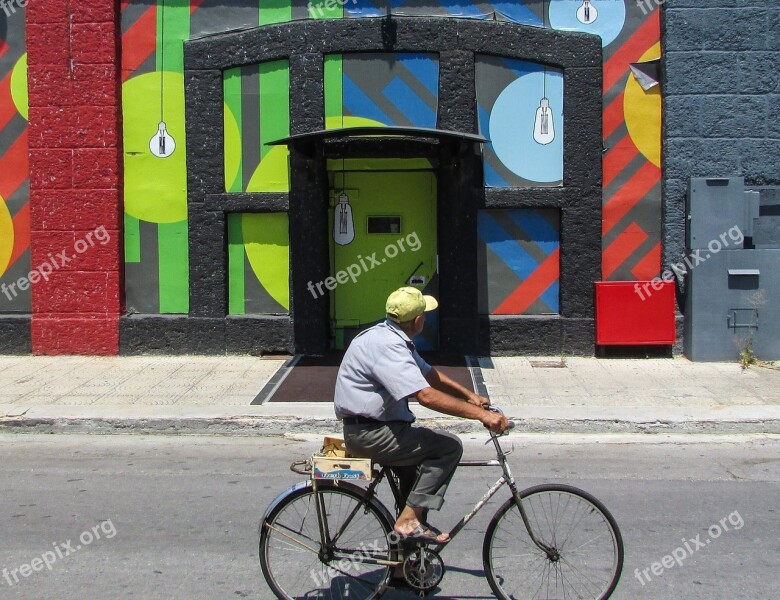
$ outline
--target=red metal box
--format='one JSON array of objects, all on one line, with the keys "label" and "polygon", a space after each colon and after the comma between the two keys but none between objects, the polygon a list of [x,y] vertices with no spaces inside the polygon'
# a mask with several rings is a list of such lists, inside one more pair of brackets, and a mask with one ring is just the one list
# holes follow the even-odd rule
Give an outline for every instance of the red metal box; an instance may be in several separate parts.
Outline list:
[{"label": "red metal box", "polygon": [[675,282],[657,280],[653,281],[596,282],[596,341],[598,345],[673,345],[676,340],[675,305]]}]

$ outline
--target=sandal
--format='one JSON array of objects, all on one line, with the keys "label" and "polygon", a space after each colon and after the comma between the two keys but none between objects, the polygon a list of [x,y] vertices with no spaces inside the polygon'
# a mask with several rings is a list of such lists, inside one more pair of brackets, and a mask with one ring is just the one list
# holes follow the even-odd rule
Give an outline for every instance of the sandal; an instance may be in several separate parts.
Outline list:
[{"label": "sandal", "polygon": [[442,535],[447,535],[447,540],[445,541],[450,541],[449,533],[445,533],[440,530],[434,526],[422,520],[421,525],[435,534],[437,538]]},{"label": "sandal", "polygon": [[399,537],[401,541],[406,541],[428,543],[435,544],[449,542],[449,537],[445,540],[438,539],[442,534],[442,532],[428,525],[418,524],[412,531],[407,534],[403,534],[394,530]]}]

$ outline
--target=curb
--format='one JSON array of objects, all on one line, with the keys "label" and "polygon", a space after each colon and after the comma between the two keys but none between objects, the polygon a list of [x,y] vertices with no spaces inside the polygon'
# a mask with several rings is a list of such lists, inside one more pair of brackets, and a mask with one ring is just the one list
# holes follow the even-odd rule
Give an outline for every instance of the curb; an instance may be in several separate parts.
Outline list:
[{"label": "curb", "polygon": [[[245,415],[210,417],[153,417],[27,416],[0,416],[0,433],[34,434],[171,435],[274,436],[296,433],[325,434],[341,433],[341,423],[335,419]],[[780,418],[662,419],[590,418],[532,418],[515,418],[516,426],[512,433],[583,434],[662,434],[675,433],[698,434],[780,434]],[[417,424],[441,429],[458,434],[485,432],[477,422],[442,418],[418,418]]]}]

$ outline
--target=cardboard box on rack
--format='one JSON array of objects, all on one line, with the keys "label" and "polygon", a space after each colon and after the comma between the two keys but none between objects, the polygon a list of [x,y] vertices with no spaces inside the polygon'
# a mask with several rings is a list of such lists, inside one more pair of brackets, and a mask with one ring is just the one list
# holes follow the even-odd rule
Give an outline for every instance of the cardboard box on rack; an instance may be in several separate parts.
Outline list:
[{"label": "cardboard box on rack", "polygon": [[317,479],[346,480],[370,481],[372,477],[372,459],[362,458],[329,457],[316,455],[312,457],[312,478]]}]

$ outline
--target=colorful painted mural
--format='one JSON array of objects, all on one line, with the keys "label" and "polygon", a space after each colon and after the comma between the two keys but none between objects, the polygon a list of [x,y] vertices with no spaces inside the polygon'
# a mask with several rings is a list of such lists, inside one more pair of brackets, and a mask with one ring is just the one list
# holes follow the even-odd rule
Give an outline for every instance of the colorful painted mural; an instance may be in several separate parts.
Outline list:
[{"label": "colorful painted mural", "polygon": [[[386,15],[387,4],[378,0],[352,0],[342,3],[289,0],[129,0],[122,5],[123,49],[122,62],[125,135],[126,289],[128,311],[143,313],[187,313],[188,285],[183,70],[182,41],[196,36],[284,21],[313,18],[357,18]],[[645,13],[630,0],[593,0],[585,13],[581,0],[528,0],[524,2],[471,2],[467,0],[396,0],[390,7],[397,15],[432,15],[509,20],[529,25],[598,33],[603,41],[604,81],[602,110],[604,148],[603,279],[608,280],[650,279],[659,273],[661,249],[660,131],[661,107],[659,86],[641,85],[634,73],[661,55],[659,11]],[[477,80],[480,130],[492,139],[485,152],[485,184],[490,187],[557,186],[563,183],[563,77],[559,71],[547,66],[496,57],[478,57]],[[438,67],[435,55],[330,55],[325,60],[326,126],[331,128],[361,124],[435,126],[438,101]],[[288,67],[280,61],[225,71],[226,191],[286,191],[289,187],[286,150],[264,144],[290,132],[286,109],[291,101]],[[284,312],[283,293],[269,291],[267,275],[258,274],[245,248],[242,262],[235,250],[248,239],[265,239],[261,228],[284,226],[261,219],[231,216],[231,312]],[[546,291],[518,312],[558,312],[557,302],[550,298],[557,282],[552,280]],[[527,144],[521,152],[505,125],[509,121],[526,123]],[[483,308],[492,312],[507,309],[500,295],[483,289]],[[520,216],[507,213],[498,221],[512,221]],[[496,216],[483,215],[480,227]],[[524,303],[509,303],[514,311]]]},{"label": "colorful painted mural", "polygon": [[513,210],[482,210],[478,212],[479,313],[500,315],[521,314],[559,314],[560,214],[555,209],[518,209]]},{"label": "colorful painted mural", "polygon": [[484,178],[486,187],[560,186],[563,182],[563,141],[564,135],[563,102],[563,71],[531,62],[488,56],[479,56],[476,61],[476,83],[479,127],[480,133],[490,140],[484,151]]},{"label": "colorful painted mural", "polygon": [[437,56],[431,54],[408,53],[358,53],[345,56],[333,55],[326,56],[326,69],[325,84],[327,128],[360,125],[418,127],[435,128],[437,120],[439,72]]},{"label": "colorful painted mural", "polygon": [[28,117],[27,62],[25,35],[25,8],[18,7],[13,10],[0,10],[0,313],[31,313],[31,293],[28,285],[21,289],[16,285],[17,280],[26,276],[30,270],[30,213],[27,121]]}]

